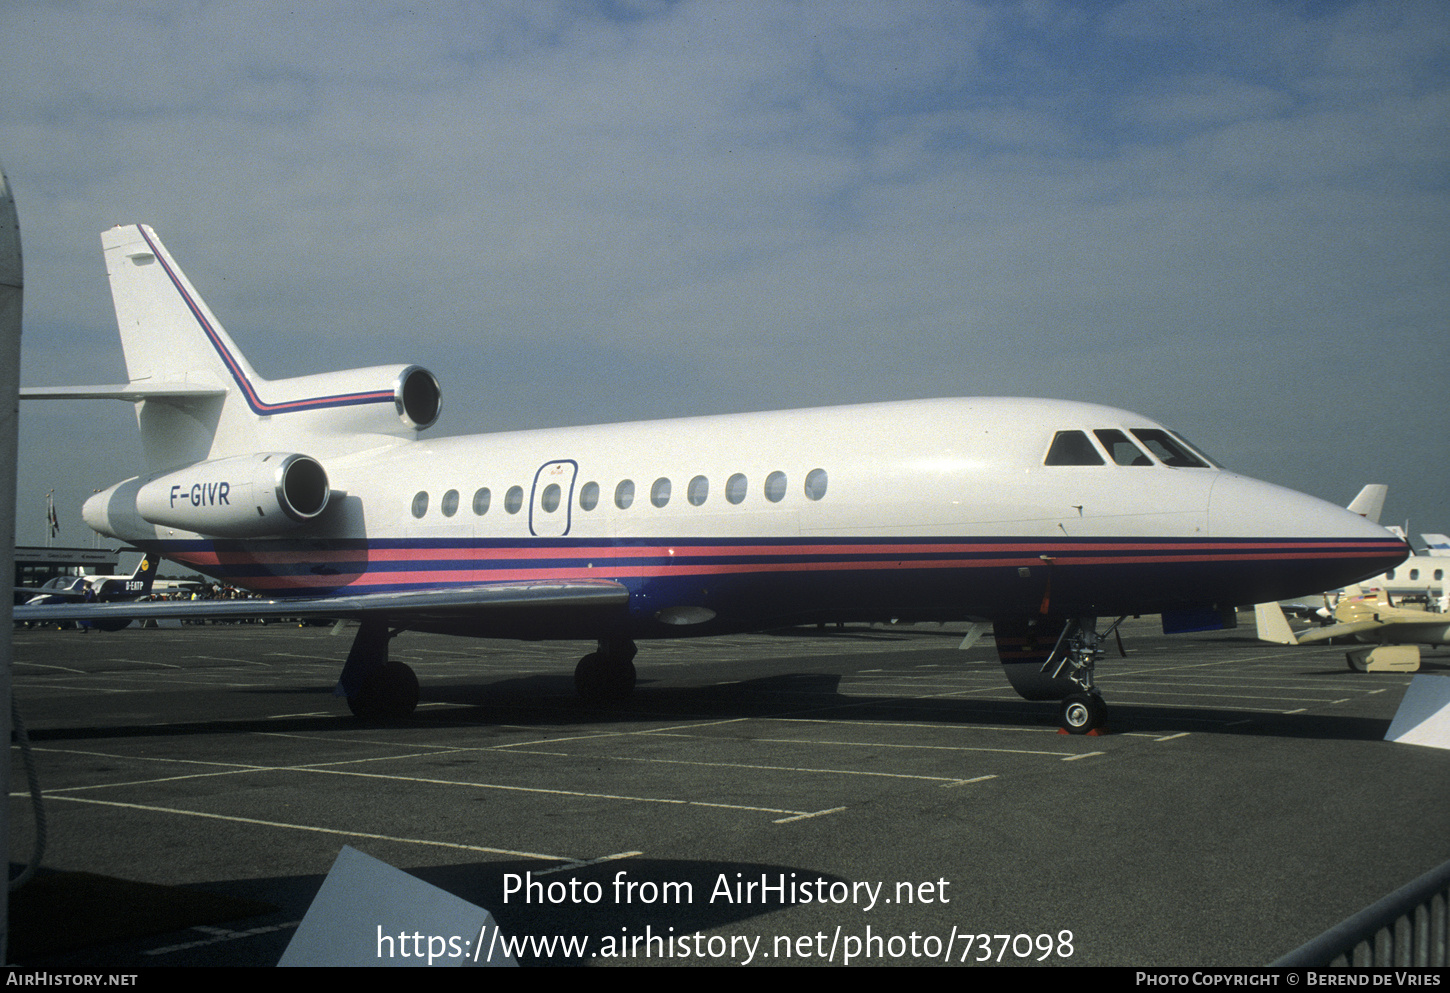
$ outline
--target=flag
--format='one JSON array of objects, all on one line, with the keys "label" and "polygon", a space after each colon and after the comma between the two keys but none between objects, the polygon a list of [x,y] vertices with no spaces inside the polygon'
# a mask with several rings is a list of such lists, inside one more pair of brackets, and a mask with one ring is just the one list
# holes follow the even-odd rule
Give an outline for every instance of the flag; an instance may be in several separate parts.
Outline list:
[{"label": "flag", "polygon": [[53,490],[48,492],[47,497],[47,521],[51,538],[57,537],[60,529],[54,503]]}]

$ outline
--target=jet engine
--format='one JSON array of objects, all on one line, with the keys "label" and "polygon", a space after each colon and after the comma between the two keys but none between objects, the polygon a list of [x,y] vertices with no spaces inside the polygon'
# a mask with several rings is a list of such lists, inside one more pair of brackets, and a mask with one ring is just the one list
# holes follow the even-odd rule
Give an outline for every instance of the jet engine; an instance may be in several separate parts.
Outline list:
[{"label": "jet engine", "polygon": [[325,471],[316,460],[302,454],[266,453],[205,461],[161,476],[140,487],[136,499],[136,510],[147,523],[220,537],[249,538],[270,536],[290,531],[318,517],[327,507],[331,491]]}]

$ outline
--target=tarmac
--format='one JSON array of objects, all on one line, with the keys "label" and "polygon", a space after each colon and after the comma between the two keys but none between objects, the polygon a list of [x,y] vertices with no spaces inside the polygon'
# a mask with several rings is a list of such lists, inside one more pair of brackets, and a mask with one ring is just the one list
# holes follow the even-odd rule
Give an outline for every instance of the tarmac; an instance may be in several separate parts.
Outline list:
[{"label": "tarmac", "polygon": [[[1382,741],[1411,676],[1349,672],[1341,646],[1285,647],[1255,642],[1251,617],[1236,631],[1165,637],[1149,619],[1124,625],[1125,658],[1112,649],[1097,670],[1111,712],[1104,736],[1060,735],[1055,705],[1020,701],[1001,674],[990,639],[961,652],[962,625],[808,627],[758,635],[640,643],[637,690],[626,703],[589,707],[573,693],[573,665],[592,645],[467,640],[405,632],[392,642],[392,657],[414,666],[423,700],[410,721],[367,725],[331,693],[351,638],[320,627],[242,624],[102,632],[15,630],[14,690],[44,795],[46,845],[41,874],[11,897],[9,961],[24,967],[119,972],[167,966],[276,965],[343,846],[353,847],[491,912],[521,964],[1008,964],[1150,966],[1263,965],[1450,858],[1450,751]],[[19,747],[11,749],[11,875],[31,853],[35,822]],[[368,945],[385,964],[418,964],[429,936],[383,943],[381,929]],[[1421,671],[1450,673],[1450,650],[1426,650]],[[472,960],[441,951],[435,966]]]}]

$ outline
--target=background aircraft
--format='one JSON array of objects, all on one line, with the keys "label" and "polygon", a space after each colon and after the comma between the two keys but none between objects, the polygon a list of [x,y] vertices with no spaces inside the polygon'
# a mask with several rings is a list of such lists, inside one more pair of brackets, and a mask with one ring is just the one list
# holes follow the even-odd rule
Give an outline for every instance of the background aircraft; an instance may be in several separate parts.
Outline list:
[{"label": "background aircraft", "polygon": [[136,403],[147,468],[87,500],[83,513],[91,527],[273,600],[262,602],[27,608],[97,616],[268,616],[354,618],[361,622],[338,686],[360,716],[411,713],[419,694],[411,669],[388,659],[388,641],[404,629],[493,637],[589,639],[598,646],[576,666],[576,685],[586,696],[615,697],[634,688],[636,641],[835,621],[967,620],[991,623],[1006,676],[1024,698],[1059,701],[1065,727],[1083,733],[1102,724],[1106,709],[1093,677],[1102,639],[1097,618],[1161,612],[1178,627],[1217,621],[1236,604],[1298,595],[1348,583],[1402,561],[1408,546],[1359,514],[1222,469],[1177,434],[1139,414],[1091,404],[1011,398],[944,399],[732,415],[425,440],[442,404],[438,380],[418,366],[386,366],[268,381],[257,375],[149,227],[124,225],[102,235],[129,382],[25,390],[32,398],[114,398]]},{"label": "background aircraft", "polygon": [[[14,590],[16,603],[34,607],[63,604],[100,603],[137,600],[151,594],[160,561],[159,556],[144,554],[135,571],[129,575],[103,575],[57,576],[36,589],[19,587]],[[107,617],[88,622],[103,630],[118,630],[129,624],[129,619]]]},{"label": "background aircraft", "polygon": [[83,575],[57,576],[36,588],[18,587],[14,590],[17,602],[35,605],[74,602],[133,600],[150,594],[153,589],[160,559],[156,556],[144,554],[137,567],[130,575]]},{"label": "background aircraft", "polygon": [[1293,632],[1277,603],[1258,604],[1255,609],[1258,636],[1261,640],[1281,644],[1302,644],[1325,643],[1340,639],[1379,646],[1347,652],[1348,667],[1356,671],[1415,671],[1420,667],[1420,644],[1435,646],[1450,644],[1450,614],[1394,606],[1389,595],[1382,590],[1373,593],[1342,597],[1332,610],[1333,624]]},{"label": "background aircraft", "polygon": [[1376,576],[1367,578],[1346,587],[1345,592],[1351,594],[1367,594],[1382,590],[1401,603],[1411,600],[1434,604],[1441,600],[1450,589],[1446,581],[1450,568],[1450,557],[1440,554],[1411,555],[1402,563]]}]

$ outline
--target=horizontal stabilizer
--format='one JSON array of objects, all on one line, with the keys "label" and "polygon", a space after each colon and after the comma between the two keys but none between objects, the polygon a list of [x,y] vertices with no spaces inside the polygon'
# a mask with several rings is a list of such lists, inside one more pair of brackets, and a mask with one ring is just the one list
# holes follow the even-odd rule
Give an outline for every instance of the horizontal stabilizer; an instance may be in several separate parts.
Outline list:
[{"label": "horizontal stabilizer", "polygon": [[21,399],[117,399],[135,403],[150,399],[181,399],[225,396],[226,390],[218,387],[209,387],[184,383],[155,383],[138,382],[124,384],[21,388],[20,393]]},{"label": "horizontal stabilizer", "polygon": [[1450,536],[1438,533],[1428,533],[1419,535],[1427,548],[1428,554],[1432,556],[1450,556]]}]

